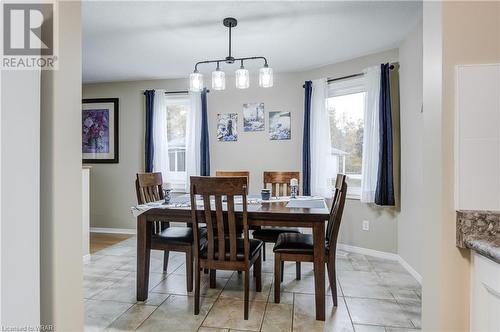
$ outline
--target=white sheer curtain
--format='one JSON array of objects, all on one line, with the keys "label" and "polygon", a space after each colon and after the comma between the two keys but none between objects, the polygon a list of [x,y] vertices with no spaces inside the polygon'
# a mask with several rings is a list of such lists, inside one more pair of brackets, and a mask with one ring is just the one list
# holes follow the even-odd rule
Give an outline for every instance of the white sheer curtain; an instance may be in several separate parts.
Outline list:
[{"label": "white sheer curtain", "polygon": [[334,158],[332,151],[330,129],[330,121],[326,106],[326,100],[328,97],[328,86],[326,78],[312,81],[311,114],[311,140],[310,144],[311,150],[311,194],[329,197],[332,195],[332,180],[336,175],[338,171],[338,164],[334,162]]},{"label": "white sheer curtain", "polygon": [[361,202],[374,202],[377,181],[379,157],[379,109],[380,87],[380,66],[374,66],[365,69],[365,80],[366,92],[365,96],[364,125],[363,145],[362,166],[361,195]]},{"label": "white sheer curtain", "polygon": [[169,160],[167,132],[168,129],[167,124],[167,103],[165,90],[155,90],[153,109],[153,142],[154,146],[153,165],[153,172],[161,172],[164,182],[167,182],[169,170],[170,170],[169,164]]},{"label": "white sheer curtain", "polygon": [[201,126],[201,92],[189,92],[190,104],[190,112],[188,112],[186,127],[186,186],[185,191],[189,193],[190,176],[199,175],[200,173]]}]

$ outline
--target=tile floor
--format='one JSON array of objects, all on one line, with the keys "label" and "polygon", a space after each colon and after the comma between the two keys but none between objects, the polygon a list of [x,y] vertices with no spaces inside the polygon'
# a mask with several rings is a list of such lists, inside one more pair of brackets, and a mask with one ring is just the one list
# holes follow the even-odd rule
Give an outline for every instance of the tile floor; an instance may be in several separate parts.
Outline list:
[{"label": "tile floor", "polygon": [[[273,303],[273,256],[268,254],[268,260],[263,263],[263,288],[261,293],[256,293],[252,282],[250,294],[250,307],[249,320],[243,320],[243,296],[242,277],[236,273],[217,271],[217,289],[209,289],[207,276],[202,274],[201,307],[199,316],[193,315],[193,295],[186,292],[184,254],[171,253],[167,273],[162,273],[162,251],[153,251],[151,259],[150,292],[147,302],[135,302],[135,267],[136,261],[135,238],[131,238],[92,254],[91,261],[84,265],[85,323],[85,331],[187,331],[191,332],[244,331],[344,331],[369,332],[415,331],[420,329],[421,311],[420,284],[397,262],[342,251],[338,252],[337,259],[339,305],[334,309],[330,295],[326,297],[327,317],[325,322],[316,321],[314,309],[314,284],[312,264],[303,263],[301,280],[296,282],[294,263],[287,263],[285,267],[285,279],[281,287],[282,295],[280,304]],[[267,253],[272,253],[272,245],[269,245]]]}]

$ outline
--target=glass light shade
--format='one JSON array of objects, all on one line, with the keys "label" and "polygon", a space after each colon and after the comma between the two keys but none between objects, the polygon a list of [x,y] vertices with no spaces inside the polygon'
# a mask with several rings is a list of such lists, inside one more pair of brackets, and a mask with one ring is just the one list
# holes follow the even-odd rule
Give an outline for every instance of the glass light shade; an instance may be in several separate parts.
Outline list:
[{"label": "glass light shade", "polygon": [[244,89],[249,88],[249,72],[247,69],[241,68],[237,70],[236,70],[235,74],[236,80],[236,88],[240,89]]},{"label": "glass light shade", "polygon": [[190,83],[189,84],[189,90],[195,92],[197,92],[203,90],[204,85],[203,82],[203,76],[202,74],[197,72],[194,72],[190,74],[189,79]]},{"label": "glass light shade", "polygon": [[259,86],[263,88],[268,88],[273,86],[273,72],[272,68],[266,67],[262,67],[259,71]]},{"label": "glass light shade", "polygon": [[220,70],[217,70],[212,72],[212,88],[215,90],[224,90],[225,88],[225,74],[224,72]]}]

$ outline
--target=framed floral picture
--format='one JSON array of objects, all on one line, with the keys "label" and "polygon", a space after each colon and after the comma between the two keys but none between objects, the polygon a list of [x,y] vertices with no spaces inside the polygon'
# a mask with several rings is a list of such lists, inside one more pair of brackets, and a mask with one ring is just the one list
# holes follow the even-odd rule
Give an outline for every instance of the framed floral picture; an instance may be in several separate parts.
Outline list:
[{"label": "framed floral picture", "polygon": [[118,154],[119,150],[118,131],[118,98],[101,98],[99,99],[83,99],[82,104],[82,155],[83,163],[119,163]]}]

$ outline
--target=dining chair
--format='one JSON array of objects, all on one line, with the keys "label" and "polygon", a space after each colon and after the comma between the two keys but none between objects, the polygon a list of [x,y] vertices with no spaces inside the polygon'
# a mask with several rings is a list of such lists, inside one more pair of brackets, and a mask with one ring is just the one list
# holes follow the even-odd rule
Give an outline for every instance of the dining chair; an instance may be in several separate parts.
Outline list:
[{"label": "dining chair", "polygon": [[[200,307],[200,269],[208,268],[211,272],[217,270],[231,270],[244,272],[244,319],[248,320],[250,269],[253,265],[256,278],[256,291],[260,292],[262,288],[262,273],[261,250],[263,244],[261,241],[249,238],[249,233],[247,217],[247,191],[248,181],[246,177],[206,177],[190,176],[191,214],[194,232],[195,264],[195,296],[194,313],[198,316]],[[242,196],[242,204],[237,204],[241,210],[241,222],[243,226],[243,237],[238,237],[236,230],[238,221],[235,214],[235,196]],[[207,226],[207,235],[206,240],[200,238],[197,225],[201,222],[205,222]],[[196,195],[201,196],[203,200],[203,209],[196,205]],[[215,211],[212,210],[212,196],[214,200]],[[210,278],[215,278],[215,274],[211,273]],[[223,204],[228,206],[223,212]],[[198,220],[201,215],[202,221]]]},{"label": "dining chair", "polygon": [[[242,176],[247,177],[248,181],[248,185],[247,192],[249,192],[250,174],[250,172],[248,171],[216,171],[216,176],[221,177],[227,177]],[[252,230],[256,230],[262,228],[259,226],[249,226],[249,229]]]},{"label": "dining chair", "polygon": [[[171,227],[169,222],[160,221],[162,222],[154,222],[153,230],[151,236],[151,249],[164,250],[163,271],[167,271],[169,256],[169,251],[182,252],[186,253],[186,273],[187,291],[191,292],[193,288],[193,231],[192,227]],[[162,174],[158,172],[156,173],[138,173],[135,181],[138,204],[144,204],[164,199]],[[201,236],[206,236],[206,229],[200,230]]]},{"label": "dining chair", "polygon": [[[269,184],[271,185],[272,195],[273,197],[290,195],[290,180],[296,178],[299,182],[300,172],[271,172],[267,171],[263,173],[263,187],[267,188]],[[265,243],[275,243],[279,235],[283,233],[301,233],[297,228],[271,227],[258,229],[252,233],[253,237],[264,242],[263,251],[263,260],[266,261],[266,256]],[[300,280],[301,276],[300,267],[300,262],[296,262],[296,279]]]},{"label": "dining chair", "polygon": [[[325,240],[325,259],[334,306],[337,306],[336,266],[335,268],[336,247],[347,191],[346,176],[342,174],[338,174],[336,179],[335,190],[326,231]],[[280,303],[280,282],[283,271],[282,262],[287,261],[314,262],[314,249],[313,236],[310,234],[294,233],[284,233],[279,236],[273,250],[275,255],[275,266],[274,270],[275,276],[275,303]]]}]

